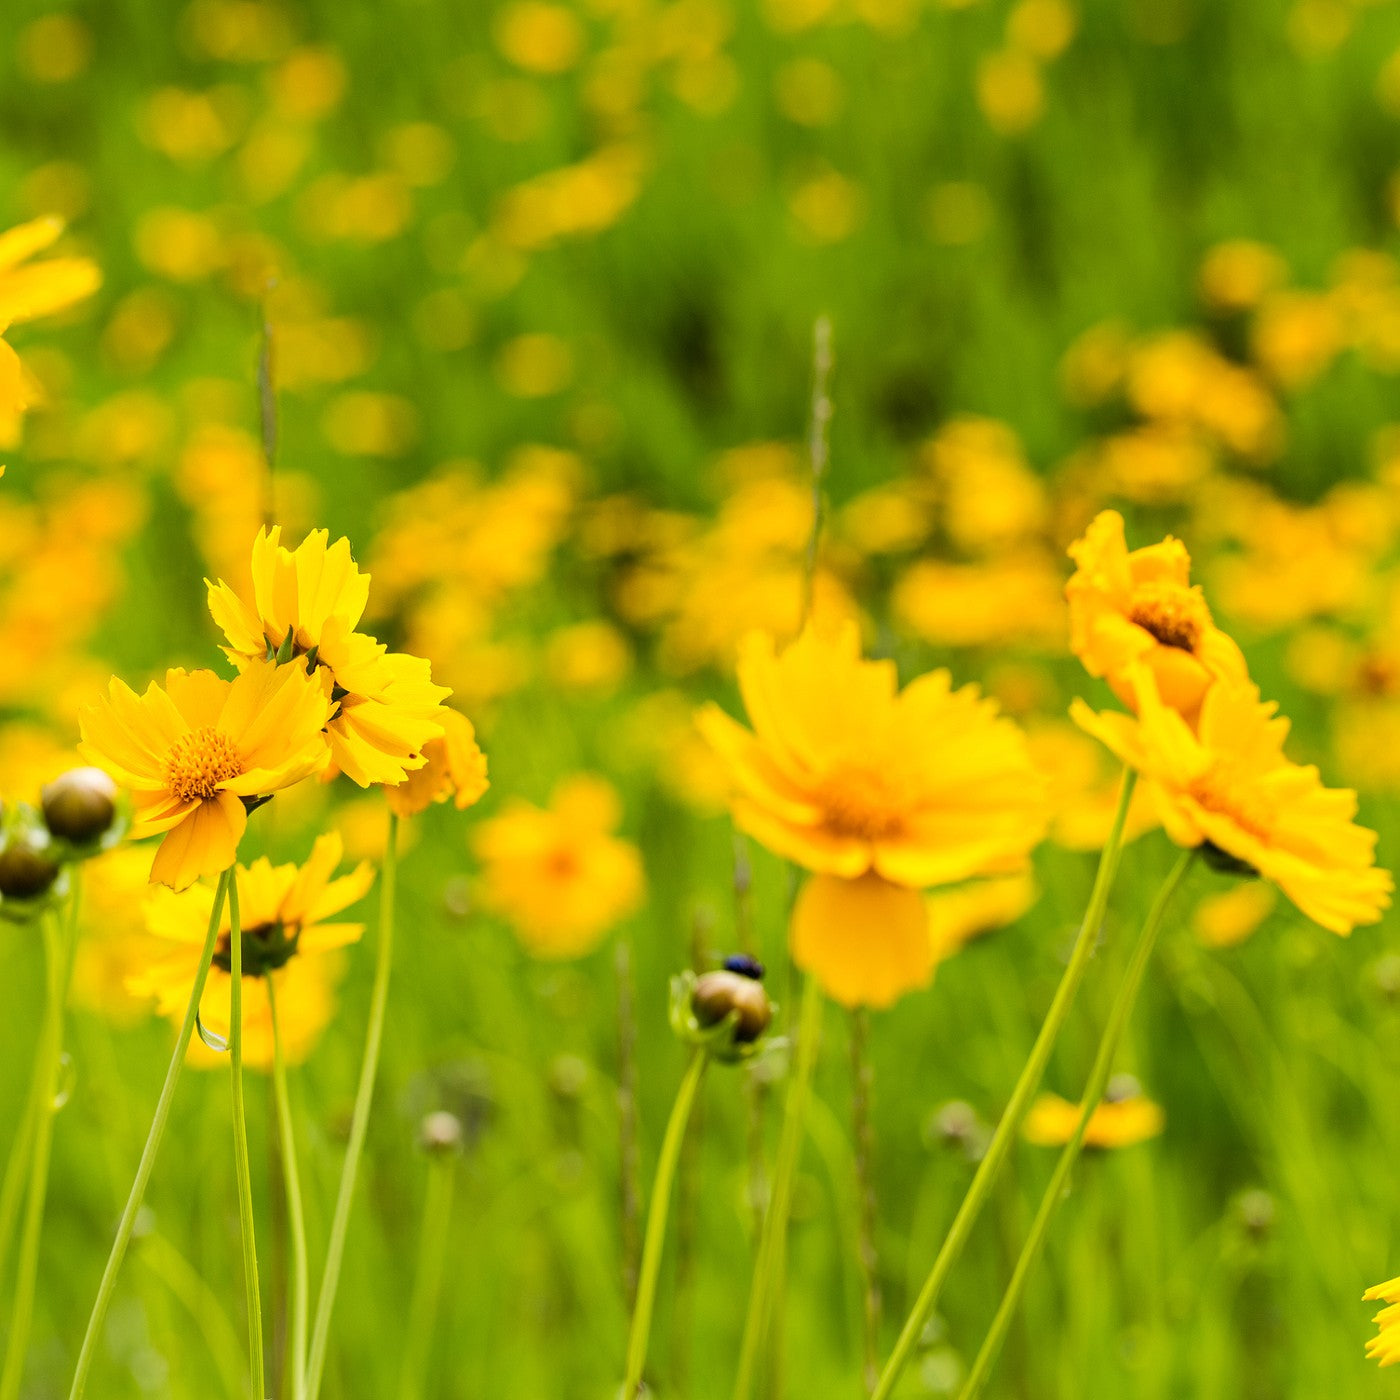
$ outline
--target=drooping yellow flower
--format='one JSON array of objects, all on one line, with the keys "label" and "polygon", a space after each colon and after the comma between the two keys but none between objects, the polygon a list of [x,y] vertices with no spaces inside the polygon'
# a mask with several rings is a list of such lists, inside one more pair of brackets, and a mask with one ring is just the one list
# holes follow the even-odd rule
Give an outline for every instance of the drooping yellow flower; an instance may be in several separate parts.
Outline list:
[{"label": "drooping yellow flower", "polygon": [[305,658],[306,668],[326,673],[333,686],[334,710],[327,729],[334,764],[359,785],[396,784],[425,763],[422,750],[429,740],[442,736],[441,709],[449,691],[432,683],[429,661],[402,653],[391,653],[372,637],[356,630],[367,603],[370,578],[355,565],[347,538],[330,544],[327,530],[310,532],[294,552],[280,545],[280,526],[260,531],[252,551],[253,604],[246,603],[226,583],[208,584],[209,609],[228,640],[227,654],[241,669],[272,656]]},{"label": "drooping yellow flower", "polygon": [[[1130,1076],[1122,1076],[1116,1087],[1112,1081],[1103,1101],[1096,1106],[1086,1126],[1084,1145],[1091,1148],[1110,1149],[1131,1146],[1159,1135],[1165,1126],[1165,1116],[1161,1106],[1142,1094],[1138,1085]],[[1063,1146],[1072,1135],[1081,1112],[1081,1106],[1052,1093],[1039,1096],[1028,1112],[1022,1132],[1027,1141],[1040,1146]]]},{"label": "drooping yellow flower", "polygon": [[608,930],[633,912],[642,903],[645,885],[640,853],[634,845],[614,835],[621,814],[617,794],[605,780],[589,774],[575,774],[556,785],[548,809],[517,799],[473,831],[472,845],[483,866],[483,904],[507,919],[529,952],[542,958],[569,958],[586,954]]},{"label": "drooping yellow flower", "polygon": [[476,742],[474,726],[459,711],[443,706],[438,717],[444,732],[442,737],[429,740],[423,750],[425,764],[409,774],[403,782],[383,789],[389,806],[400,818],[412,817],[434,804],[452,798],[457,809],[463,810],[477,802],[488,788],[487,759]]},{"label": "drooping yellow flower", "polygon": [[[375,877],[367,862],[337,879],[333,875],[343,856],[339,835],[319,836],[305,864],[272,865],[265,857],[237,869],[244,986],[244,1052],[248,1065],[269,1069],[273,1059],[272,1023],[266,981],[272,978],[285,1056],[294,1063],[305,1059],[330,1018],[337,951],[361,937],[363,924],[331,920],[366,894]],[[148,932],[162,944],[163,954],[127,980],[130,992],[155,998],[157,1012],[178,1022],[182,1018],[196,972],[216,892],[207,883],[178,893],[160,888],[151,892],[145,910]],[[218,942],[200,1008],[201,1023],[209,1033],[227,1039],[231,1022],[231,920],[226,902]],[[191,1048],[192,1062],[216,1063],[216,1054],[197,1042]]]},{"label": "drooping yellow flower", "polygon": [[894,664],[861,659],[858,632],[852,623],[830,633],[812,625],[780,655],[768,635],[752,635],[744,645],[738,674],[752,733],[711,704],[698,721],[731,781],[734,823],[778,854],[817,874],[800,897],[792,927],[793,956],[838,1002],[882,1005],[928,980],[935,962],[923,900],[912,893],[923,887],[1020,870],[1045,829],[1044,784],[1029,758],[1022,733],[971,686],[953,692],[947,671],[926,674],[899,692]]},{"label": "drooping yellow flower", "polygon": [[166,833],[149,872],[151,881],[183,889],[202,876],[217,874],[232,865],[248,818],[244,801],[283,789],[325,767],[330,755],[322,731],[334,707],[325,684],[299,665],[278,666],[260,660],[230,682],[211,671],[168,670],[164,689],[153,682],[141,696],[115,677],[106,696],[80,713],[84,757],[108,770],[132,795],[135,814],[132,838]]},{"label": "drooping yellow flower", "polygon": [[1390,902],[1391,875],[1373,865],[1376,834],[1353,823],[1358,804],[1353,791],[1325,788],[1315,767],[1294,764],[1282,751],[1289,725],[1252,685],[1218,683],[1207,690],[1195,729],[1159,696],[1152,670],[1140,665],[1125,675],[1135,694],[1137,716],[1094,712],[1077,699],[1070,710],[1075,720],[1152,783],[1162,825],[1175,843],[1221,854],[1274,882],[1310,919],[1343,936],[1358,924],[1375,923]]},{"label": "drooping yellow flower", "polygon": [[1116,511],[1101,511],[1082,538],[1069,548],[1077,569],[1065,588],[1070,606],[1071,647],[1091,675],[1105,677],[1125,704],[1134,702],[1124,674],[1135,663],[1143,663],[1153,671],[1163,701],[1189,718],[1194,716],[1211,684],[1219,678],[1240,682],[1247,680],[1247,666],[1236,643],[1216,627],[1199,586],[1190,585],[1190,560],[1184,545],[1170,536],[1159,544],[1128,552],[1123,519]]},{"label": "drooping yellow flower", "polygon": [[1377,1361],[1382,1368],[1396,1364],[1400,1359],[1400,1276],[1370,1288],[1363,1296],[1363,1301],[1382,1301],[1388,1305],[1375,1314],[1374,1320],[1379,1329],[1378,1334],[1366,1344],[1366,1357]]}]

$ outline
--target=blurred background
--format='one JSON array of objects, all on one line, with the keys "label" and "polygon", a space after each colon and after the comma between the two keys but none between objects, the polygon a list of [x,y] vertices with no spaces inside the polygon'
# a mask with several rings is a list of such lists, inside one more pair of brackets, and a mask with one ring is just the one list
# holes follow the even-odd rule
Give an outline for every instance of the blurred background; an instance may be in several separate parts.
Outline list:
[{"label": "blurred background", "polygon": [[[1057,814],[1034,878],[931,900],[945,963],[932,987],[871,1020],[883,1353],[934,1253],[1053,992],[1113,806],[1113,768],[1063,717],[1073,694],[1105,699],[1066,653],[1064,547],[1102,505],[1123,509],[1134,545],[1179,533],[1217,612],[1295,725],[1290,753],[1359,788],[1388,865],[1400,827],[1400,411],[1400,6],[1381,0],[705,0],[7,2],[0,17],[0,228],[56,213],[69,225],[55,252],[95,259],[104,286],[71,312],[12,330],[34,406],[0,428],[0,792],[23,800],[70,761],[78,711],[114,671],[136,685],[170,665],[221,665],[201,580],[246,584],[248,547],[269,506],[256,367],[270,327],[277,409],[272,508],[291,543],[313,526],[347,535],[373,579],[372,627],[383,640],[430,657],[488,750],[493,788],[479,808],[415,818],[400,875],[403,926],[376,1114],[345,1268],[327,1395],[395,1394],[429,1170],[415,1138],[423,1114],[446,1108],[465,1125],[428,1395],[600,1400],[619,1383],[636,1219],[685,1054],[666,1028],[666,979],[740,945],[758,950],[786,1007],[786,868],[734,837],[692,710],[708,697],[735,711],[733,648],[748,628],[794,631],[813,511],[805,444],[817,316],[832,322],[834,419],[817,606],[861,618],[870,652],[980,682],[1029,728]],[[990,1395],[1329,1400],[1400,1393],[1364,1356],[1367,1286],[1400,1270],[1400,951],[1392,921],[1338,941],[1261,888],[1198,872],[1137,1017],[1120,1090],[1161,1110],[1084,1162]],[[98,873],[74,991],[71,1098],[60,1116],[28,1396],[62,1395],[162,1074],[171,1031],[123,988],[144,955],[140,880],[131,868]],[[113,1398],[237,1394],[244,1328],[226,1077],[187,1077],[110,1323],[93,1392]],[[652,1353],[657,1396],[728,1394],[783,1064],[713,1072],[683,1168]],[[858,1395],[862,1357],[847,1017],[831,1011],[795,1211],[784,1394]],[[1054,1155],[1028,1142],[978,1232],[901,1395],[953,1395],[999,1296]],[[361,1045],[372,958],[358,947],[338,967],[320,1038],[296,1074],[313,1260],[322,1252]],[[1171,857],[1141,810],[1103,952],[1046,1085],[1075,1099],[1133,925]],[[353,858],[382,853],[382,802],[341,786],[294,791],[256,818],[244,854],[303,859],[317,830],[339,829]],[[44,985],[34,930],[0,927],[7,1006],[0,1047],[0,1145],[20,1115]],[[280,1337],[286,1244],[271,1097],[256,1079],[250,1094],[267,1303]],[[472,832],[494,820],[529,822],[578,860],[523,893],[482,866]],[[609,785],[586,819],[555,790],[583,773]],[[618,880],[619,842],[640,852],[645,882]]]}]

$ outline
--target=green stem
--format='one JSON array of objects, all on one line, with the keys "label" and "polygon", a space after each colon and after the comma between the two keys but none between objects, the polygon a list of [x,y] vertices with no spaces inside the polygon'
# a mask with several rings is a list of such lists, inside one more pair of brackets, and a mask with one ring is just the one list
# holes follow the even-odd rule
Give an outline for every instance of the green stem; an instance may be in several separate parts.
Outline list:
[{"label": "green stem", "polygon": [[291,1356],[293,1400],[304,1400],[309,1307],[309,1268],[305,1222],[294,1131],[273,975],[269,973],[265,979],[272,1028],[274,1057],[274,1091],[281,1143],[292,1251],[292,1301]]},{"label": "green stem", "polygon": [[248,1320],[251,1392],[254,1400],[263,1400],[266,1389],[260,1291],[255,1233],[255,1220],[247,1137],[243,1074],[242,939],[236,875],[228,883],[230,918],[230,1051],[235,1161],[238,1190]]},{"label": "green stem", "polygon": [[960,1394],[959,1400],[974,1400],[984,1386],[1021,1297],[1027,1277],[1036,1260],[1056,1208],[1066,1192],[1071,1171],[1081,1151],[1088,1124],[1103,1095],[1121,1037],[1130,1018],[1167,906],[1196,855],[1194,848],[1183,851],[1153,903],[1112,1006],[1085,1089],[1076,1126],[1060,1156],[991,1327]]},{"label": "green stem", "polygon": [[69,1400],[81,1400],[121,1265],[130,1240],[168,1118],[175,1091],[195,1023],[216,944],[223,907],[230,881],[231,870],[222,874],[215,896],[201,958],[181,1028],[175,1043],[155,1112],[134,1180],[100,1284],[81,1347]]},{"label": "green stem", "polygon": [[673,1182],[690,1115],[710,1056],[704,1049],[697,1049],[678,1090],[666,1130],[657,1166],[648,1213],[638,1284],[627,1350],[625,1377],[620,1400],[632,1400],[639,1394],[648,1345],[658,1277],[664,1245]]},{"label": "green stem", "polygon": [[15,1400],[19,1393],[32,1323],[47,1187],[63,1040],[64,1015],[77,919],[77,887],[62,918],[52,913],[42,919],[47,968],[46,1007],[35,1078],[39,1091],[35,1099],[31,1133],[29,1175],[5,1363],[0,1378],[0,1398]]},{"label": "green stem", "polygon": [[400,1400],[416,1400],[423,1394],[424,1378],[441,1295],[458,1159],[454,1152],[437,1152],[430,1158],[428,1182],[417,1260],[406,1329],[406,1342],[399,1391]]},{"label": "green stem", "polygon": [[776,1282],[783,1267],[793,1185],[801,1146],[807,1102],[816,1061],[824,998],[816,979],[809,974],[804,983],[797,1031],[796,1062],[787,1095],[770,1200],[764,1219],[754,1269],[733,1400],[749,1400],[755,1383],[760,1350],[768,1334],[776,1302]]},{"label": "green stem", "polygon": [[1094,952],[1122,850],[1124,826],[1137,775],[1126,769],[1122,780],[1117,809],[1100,859],[1089,902],[1070,957],[1040,1031],[991,1140],[879,1380],[871,1400],[888,1400],[917,1346],[943,1286],[962,1251],[1020,1128]]},{"label": "green stem", "polygon": [[10,1249],[18,1222],[27,1178],[25,1169],[31,1159],[35,1124],[43,1097],[42,1050],[41,1045],[36,1052],[27,1099],[11,1147],[3,1182],[0,1186],[0,1291],[3,1291]]},{"label": "green stem", "polygon": [[388,840],[381,875],[379,941],[364,1055],[353,1112],[346,1156],[341,1175],[325,1265],[317,1305],[308,1366],[306,1394],[309,1400],[317,1400],[324,1372],[330,1328],[359,1165],[365,1141],[379,1059],[392,963],[398,826],[397,816],[390,810],[388,818]]}]

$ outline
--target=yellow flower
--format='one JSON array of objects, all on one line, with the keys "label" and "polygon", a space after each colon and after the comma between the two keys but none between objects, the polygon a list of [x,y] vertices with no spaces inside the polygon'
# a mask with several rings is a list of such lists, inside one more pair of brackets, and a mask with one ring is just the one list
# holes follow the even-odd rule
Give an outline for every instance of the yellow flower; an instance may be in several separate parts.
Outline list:
[{"label": "yellow flower", "polygon": [[84,757],[108,770],[132,795],[135,812],[132,838],[166,833],[150,871],[150,880],[183,889],[202,876],[216,874],[232,865],[248,819],[244,799],[268,795],[325,768],[329,754],[322,731],[333,707],[324,685],[298,665],[276,666],[261,660],[230,682],[209,671],[168,670],[164,689],[153,682],[141,696],[113,677],[108,695],[80,713]]},{"label": "yellow flower", "polygon": [[1400,1276],[1372,1287],[1363,1296],[1363,1301],[1381,1300],[1388,1305],[1376,1314],[1374,1320],[1379,1328],[1378,1335],[1367,1344],[1366,1357],[1377,1361],[1382,1368],[1400,1362]]},{"label": "yellow flower", "polygon": [[[272,1026],[266,979],[273,979],[284,1052],[292,1063],[305,1059],[329,1019],[336,951],[359,939],[364,925],[330,920],[363,897],[374,880],[373,868],[365,863],[340,878],[332,878],[343,854],[339,835],[319,836],[305,865],[273,865],[264,857],[237,869],[244,984],[244,1052],[248,1065],[269,1069],[273,1059]],[[203,884],[179,893],[159,888],[151,893],[145,909],[148,932],[163,945],[163,956],[153,956],[147,967],[127,980],[130,992],[155,998],[157,1012],[178,1022],[182,1018],[197,969],[215,895],[213,887]],[[206,1030],[226,1040],[231,1025],[231,921],[226,902],[213,962],[201,1001],[200,1020]],[[196,1041],[190,1059],[208,1064],[216,1058]]]},{"label": "yellow flower", "polygon": [[389,652],[373,638],[355,630],[367,604],[370,578],[355,565],[347,538],[330,544],[327,530],[312,531],[294,552],[280,545],[280,527],[260,531],[252,552],[253,606],[246,604],[226,583],[208,584],[209,610],[229,641],[226,654],[242,669],[275,655],[305,658],[308,669],[325,673],[333,684],[334,711],[327,727],[333,763],[361,786],[400,783],[409,772],[424,766],[423,745],[442,734],[442,702],[450,692],[432,683],[429,662],[406,654]]},{"label": "yellow flower", "polygon": [[85,864],[82,887],[82,933],[73,950],[72,1000],[118,1026],[132,1025],[150,1012],[150,997],[131,992],[127,979],[166,948],[146,931],[142,908],[149,891],[149,860],[145,849],[125,844]]},{"label": "yellow flower", "polygon": [[1330,931],[1345,935],[1356,925],[1376,922],[1390,902],[1391,876],[1373,865],[1376,835],[1352,822],[1358,805],[1353,791],[1324,788],[1316,768],[1292,763],[1282,752],[1289,725],[1251,684],[1216,684],[1205,693],[1196,730],[1159,697],[1152,671],[1138,665],[1126,677],[1136,693],[1137,717],[1111,713],[1096,714],[1077,699],[1070,710],[1075,720],[1152,783],[1163,827],[1177,844],[1223,854],[1275,883],[1306,915]]},{"label": "yellow flower", "polygon": [[935,961],[941,962],[954,955],[969,942],[995,930],[1014,923],[1027,913],[1040,893],[1030,872],[986,880],[925,897]]},{"label": "yellow flower", "polygon": [[385,787],[384,792],[389,806],[401,819],[415,815],[431,805],[452,798],[458,811],[475,804],[488,789],[487,760],[477,743],[472,723],[459,712],[444,706],[438,717],[444,731],[442,737],[430,740],[423,748],[424,765],[409,774],[401,784]]},{"label": "yellow flower", "polygon": [[1066,588],[1070,607],[1071,647],[1091,675],[1105,677],[1124,703],[1133,703],[1125,681],[1126,670],[1139,661],[1151,669],[1164,702],[1188,717],[1194,715],[1212,682],[1219,678],[1240,682],[1247,680],[1247,667],[1237,644],[1215,626],[1200,588],[1189,584],[1190,560],[1184,545],[1170,536],[1159,544],[1128,552],[1122,518],[1115,510],[1101,511],[1084,536],[1069,548],[1077,567]]},{"label": "yellow flower", "polygon": [[476,828],[471,843],[483,866],[483,904],[508,920],[529,952],[542,958],[570,958],[590,952],[609,928],[639,908],[645,892],[641,856],[634,845],[613,835],[621,817],[617,795],[604,779],[580,773],[558,783],[547,809],[516,799],[497,816]]},{"label": "yellow flower", "polygon": [[851,623],[830,634],[810,626],[780,656],[765,633],[747,638],[739,666],[740,687],[756,732],[748,731],[711,704],[697,719],[731,781],[734,823],[775,852],[815,872],[795,906],[791,930],[792,956],[839,1003],[881,1006],[929,980],[936,959],[921,887],[1019,871],[1045,829],[1044,788],[1019,730],[971,686],[954,692],[945,670],[924,676],[899,693],[893,663],[861,660],[857,629]]},{"label": "yellow flower", "polygon": [[[1165,1118],[1162,1108],[1141,1093],[1135,1081],[1124,1075],[1117,1090],[1112,1082],[1104,1099],[1094,1110],[1086,1127],[1084,1145],[1093,1148],[1110,1149],[1131,1146],[1156,1136],[1164,1130]],[[1063,1146],[1070,1138],[1082,1108],[1054,1094],[1046,1093],[1038,1097],[1025,1118],[1023,1133],[1027,1141],[1040,1146]]]}]

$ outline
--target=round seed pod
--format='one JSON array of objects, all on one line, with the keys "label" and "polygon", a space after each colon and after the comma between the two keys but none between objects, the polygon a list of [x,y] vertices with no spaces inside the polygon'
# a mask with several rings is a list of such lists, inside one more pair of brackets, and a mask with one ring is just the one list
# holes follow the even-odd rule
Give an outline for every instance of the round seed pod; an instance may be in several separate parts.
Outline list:
[{"label": "round seed pod", "polygon": [[29,833],[19,830],[11,833],[0,853],[0,899],[22,901],[37,899],[48,892],[58,878],[61,868],[40,842]]},{"label": "round seed pod", "polygon": [[79,767],[67,771],[43,787],[41,794],[41,809],[44,822],[51,834],[76,846],[87,846],[99,841],[111,827],[117,815],[118,788],[113,779],[98,767]]},{"label": "round seed pod", "polygon": [[758,1039],[771,1022],[772,1008],[762,984],[747,976],[726,970],[707,972],[696,979],[692,995],[692,1006],[697,1022],[706,1027],[717,1025],[732,1013],[737,1013],[734,1029],[734,1040],[738,1043],[750,1043]]}]

